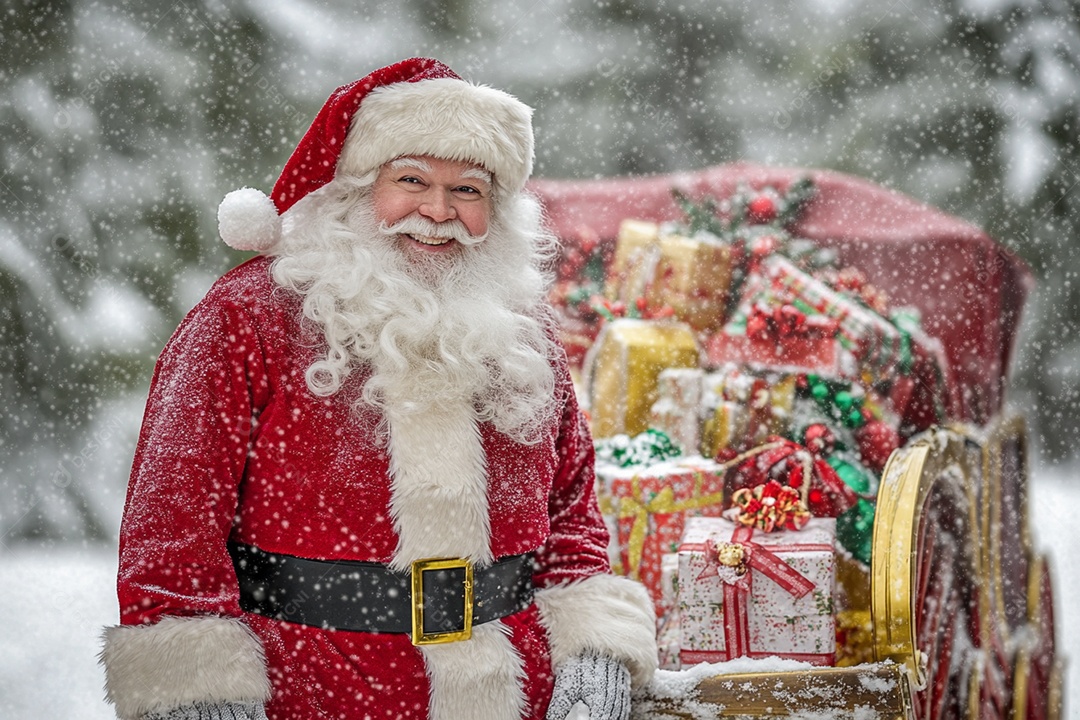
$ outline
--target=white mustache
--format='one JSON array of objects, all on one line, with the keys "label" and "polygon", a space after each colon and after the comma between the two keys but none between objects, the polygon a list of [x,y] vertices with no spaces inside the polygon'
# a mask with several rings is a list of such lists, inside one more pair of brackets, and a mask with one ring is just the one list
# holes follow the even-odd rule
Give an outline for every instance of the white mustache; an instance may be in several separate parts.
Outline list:
[{"label": "white mustache", "polygon": [[449,238],[467,246],[479,244],[487,238],[487,233],[477,236],[471,235],[463,223],[459,220],[450,220],[440,223],[434,222],[414,214],[406,217],[389,226],[383,220],[379,226],[380,232],[386,235],[395,235],[399,234],[418,235],[435,238]]}]

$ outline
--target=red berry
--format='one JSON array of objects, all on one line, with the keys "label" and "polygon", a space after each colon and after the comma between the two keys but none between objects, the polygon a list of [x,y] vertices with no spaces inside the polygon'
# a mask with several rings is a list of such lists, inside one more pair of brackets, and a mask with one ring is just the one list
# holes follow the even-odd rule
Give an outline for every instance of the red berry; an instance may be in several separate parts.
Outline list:
[{"label": "red berry", "polygon": [[587,255],[592,253],[600,241],[599,235],[590,227],[584,226],[579,228],[578,235],[579,245],[583,253]]},{"label": "red berry", "polygon": [[746,333],[748,337],[763,337],[767,335],[768,323],[766,319],[761,315],[757,313],[753,313],[747,318]]},{"label": "red berry", "polygon": [[788,336],[797,332],[802,328],[806,321],[806,317],[804,313],[794,306],[789,304],[785,304],[776,309],[774,316],[780,330],[781,336]]},{"label": "red berry", "polygon": [[766,195],[759,195],[751,200],[747,206],[747,211],[748,219],[751,223],[758,224],[766,224],[772,222],[777,216],[777,208],[775,203],[772,198]]},{"label": "red berry", "polygon": [[715,461],[719,463],[726,463],[738,456],[738,452],[732,448],[728,447],[724,447],[719,449],[715,455]]},{"label": "red berry", "polygon": [[835,436],[831,429],[825,425],[818,423],[809,426],[805,431],[803,444],[812,454],[820,456],[827,456],[831,454],[835,447]]},{"label": "red berry", "polygon": [[779,244],[776,238],[771,235],[765,235],[755,238],[752,242],[750,248],[752,254],[761,257],[773,254],[777,249]]}]

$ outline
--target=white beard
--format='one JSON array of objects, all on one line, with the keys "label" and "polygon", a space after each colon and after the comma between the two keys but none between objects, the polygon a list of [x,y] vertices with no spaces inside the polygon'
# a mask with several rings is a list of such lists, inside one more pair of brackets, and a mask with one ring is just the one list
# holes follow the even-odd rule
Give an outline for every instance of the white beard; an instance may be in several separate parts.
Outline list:
[{"label": "white beard", "polygon": [[552,361],[558,351],[544,303],[548,277],[540,270],[556,249],[554,238],[543,230],[538,202],[524,194],[498,199],[485,241],[470,246],[458,245],[451,254],[406,254],[398,244],[401,239],[381,232],[372,207],[370,185],[338,179],[297,204],[286,216],[281,249],[271,268],[276,283],[303,296],[303,316],[320,329],[327,345],[326,355],[312,364],[305,375],[310,391],[323,396],[337,393],[350,373],[358,367],[370,367],[371,375],[364,386],[359,403],[383,411],[392,404],[395,414],[423,413],[464,402],[472,407],[475,421],[492,421],[497,429],[522,442],[536,442],[554,407],[555,380]]}]

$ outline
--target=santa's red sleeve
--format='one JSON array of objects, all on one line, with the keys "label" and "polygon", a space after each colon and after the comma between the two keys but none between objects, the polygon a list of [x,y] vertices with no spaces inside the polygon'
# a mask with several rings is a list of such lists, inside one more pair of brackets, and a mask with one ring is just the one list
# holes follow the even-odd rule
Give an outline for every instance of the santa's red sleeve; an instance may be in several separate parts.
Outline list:
[{"label": "santa's red sleeve", "polygon": [[126,719],[195,702],[249,702],[266,700],[271,692],[261,642],[241,619],[236,577],[226,544],[238,502],[238,491],[260,407],[265,404],[267,389],[264,355],[243,294],[233,295],[219,283],[184,320],[161,354],[154,373],[132,471],[121,530],[118,584],[121,625],[106,629],[101,659],[106,671],[106,691],[120,718]]},{"label": "santa's red sleeve", "polygon": [[553,482],[549,504],[550,536],[537,554],[538,569],[534,577],[537,587],[535,599],[548,635],[553,666],[556,670],[568,659],[586,653],[598,653],[611,656],[628,665],[635,688],[648,682],[657,666],[654,607],[643,585],[627,578],[611,575],[607,553],[608,532],[598,507],[595,487],[593,442],[586,421],[578,405],[568,374],[564,371],[561,383],[566,392],[558,439],[559,467]]}]

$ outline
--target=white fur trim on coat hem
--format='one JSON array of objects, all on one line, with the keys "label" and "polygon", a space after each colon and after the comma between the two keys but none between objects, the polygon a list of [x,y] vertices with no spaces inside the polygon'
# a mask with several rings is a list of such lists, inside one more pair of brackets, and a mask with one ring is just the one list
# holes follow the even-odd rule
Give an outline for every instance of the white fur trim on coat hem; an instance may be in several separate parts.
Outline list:
[{"label": "white fur trim on coat hem", "polygon": [[106,672],[106,698],[114,704],[119,720],[137,720],[148,712],[165,710],[198,702],[265,702],[270,697],[270,685],[262,643],[242,620],[213,616],[196,617],[163,617],[157,624],[118,626],[106,628],[100,660]]},{"label": "white fur trim on coat hem", "polygon": [[521,720],[525,707],[523,660],[511,642],[507,626],[500,620],[473,627],[472,637],[466,641],[420,647],[425,660],[430,685],[429,716],[432,720]]},{"label": "white fur trim on coat hem", "polygon": [[566,660],[587,652],[595,652],[611,656],[627,665],[635,688],[643,686],[650,680],[658,664],[654,607],[644,586],[637,581],[611,575],[596,575],[580,580],[539,590],[535,593],[535,601],[548,634],[553,668],[557,669]]}]

